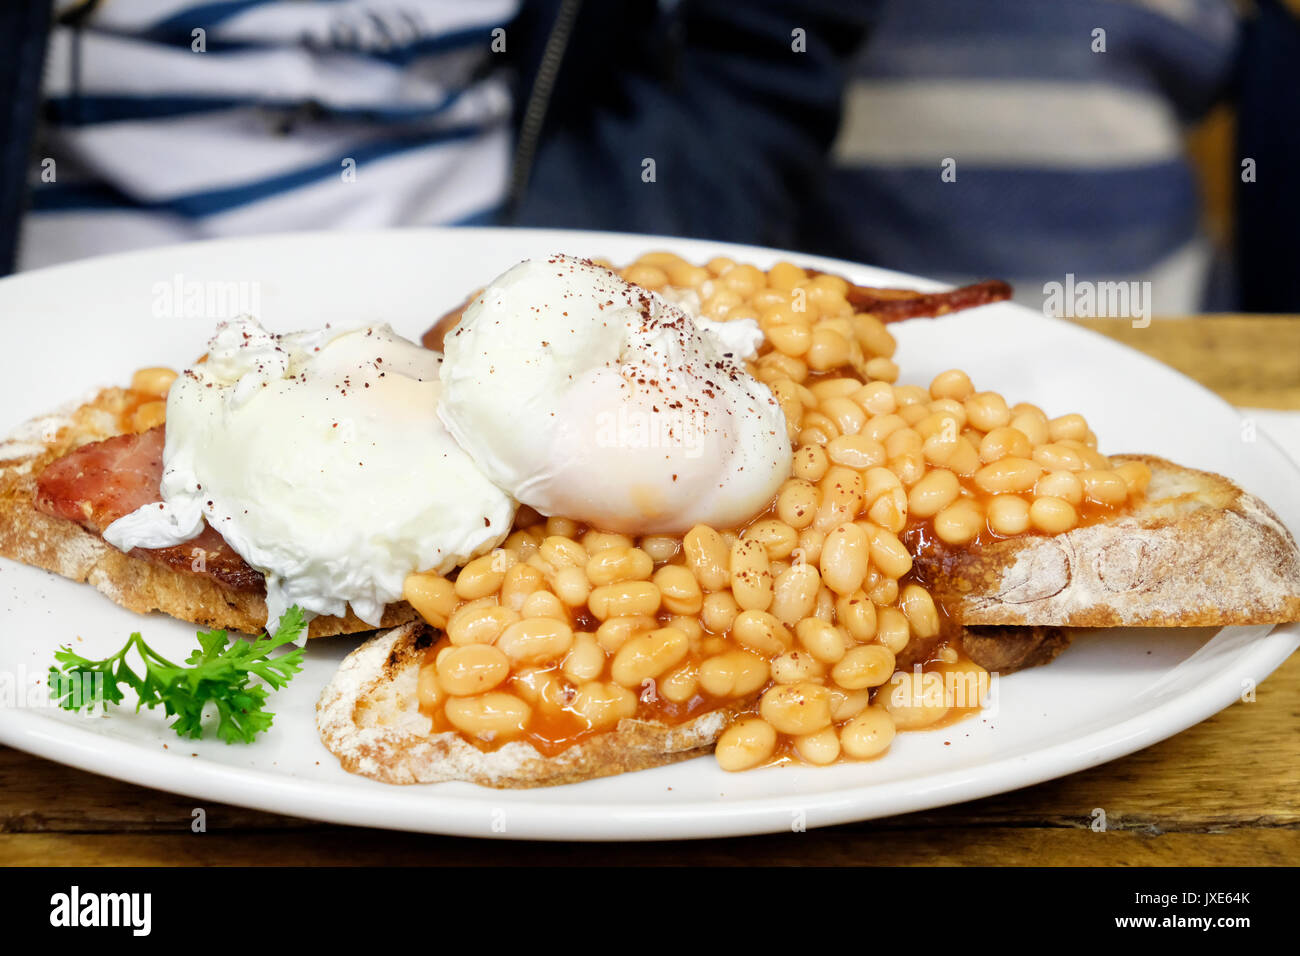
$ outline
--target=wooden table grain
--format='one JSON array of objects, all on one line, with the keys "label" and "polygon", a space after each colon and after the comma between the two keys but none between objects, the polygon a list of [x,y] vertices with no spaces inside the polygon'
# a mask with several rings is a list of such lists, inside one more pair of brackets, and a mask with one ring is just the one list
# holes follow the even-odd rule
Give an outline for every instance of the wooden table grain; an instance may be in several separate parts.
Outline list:
[{"label": "wooden table grain", "polygon": [[[1259,687],[1254,702],[1239,702],[1178,736],[1122,759],[1054,781],[990,798],[921,813],[805,832],[681,843],[577,844],[519,843],[410,834],[322,824],[174,796],[91,774],[0,747],[0,863],[15,865],[342,865],[353,864],[540,865],[572,864],[707,865],[913,865],[1300,865],[1300,655],[1294,656]],[[1146,329],[1116,320],[1088,320],[1083,324],[1169,363],[1236,404],[1300,410],[1300,317],[1205,316],[1154,321]],[[193,832],[194,810],[205,812],[206,832]],[[1097,809],[1105,811],[1105,829],[1096,829]]]}]

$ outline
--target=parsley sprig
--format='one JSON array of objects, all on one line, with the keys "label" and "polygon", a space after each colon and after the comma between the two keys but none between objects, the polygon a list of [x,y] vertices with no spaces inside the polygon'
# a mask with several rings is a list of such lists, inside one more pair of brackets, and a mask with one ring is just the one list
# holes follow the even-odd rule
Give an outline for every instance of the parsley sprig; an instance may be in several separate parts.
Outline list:
[{"label": "parsley sprig", "polygon": [[[171,662],[148,646],[137,631],[115,655],[95,662],[77,654],[66,645],[54,655],[58,665],[50,667],[49,680],[51,695],[62,708],[73,711],[120,704],[125,697],[123,687],[134,690],[138,698],[136,709],[162,706],[167,716],[176,718],[170,725],[181,737],[202,738],[202,715],[207,704],[215,704],[218,717],[217,735],[228,743],[249,743],[271,726],[274,714],[264,709],[269,690],[281,689],[303,666],[304,651],[300,647],[271,658],[270,653],[296,640],[306,627],[305,615],[296,605],[284,613],[274,635],[264,635],[251,641],[231,640],[224,629],[197,633],[200,648],[189,655],[182,666]],[[144,664],[141,674],[126,659],[133,649]],[[252,677],[260,678],[262,683],[249,683]]]}]

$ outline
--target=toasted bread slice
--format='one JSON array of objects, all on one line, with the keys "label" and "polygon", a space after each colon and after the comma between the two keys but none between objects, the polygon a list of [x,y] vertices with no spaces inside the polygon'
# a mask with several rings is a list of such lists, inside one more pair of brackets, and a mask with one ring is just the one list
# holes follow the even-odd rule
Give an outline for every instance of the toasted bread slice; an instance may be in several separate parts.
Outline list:
[{"label": "toasted bread slice", "polygon": [[1053,536],[1032,535],[1006,539],[972,549],[948,547],[935,540],[915,555],[916,567],[937,601],[961,625],[1027,625],[1089,627],[1138,626],[1220,626],[1300,621],[1300,553],[1291,534],[1269,507],[1225,478],[1147,455],[1114,455],[1113,462],[1143,461],[1153,473],[1145,498],[1130,513]]},{"label": "toasted bread slice", "polygon": [[413,623],[376,635],[349,654],[317,703],[317,725],[323,743],[348,771],[388,783],[405,784],[460,780],[498,788],[523,788],[562,784],[664,765],[708,753],[734,714],[752,705],[753,698],[742,699],[674,726],[636,719],[623,719],[616,728],[582,740],[556,755],[545,756],[528,743],[516,740],[489,751],[481,750],[456,732],[433,733],[431,720],[418,711],[417,677],[426,650],[438,633],[423,623]]},{"label": "toasted bread slice", "polygon": [[[110,388],[71,408],[26,423],[10,440],[0,443],[0,555],[91,585],[117,604],[142,614],[157,610],[200,626],[259,634],[266,625],[267,612],[264,587],[228,587],[208,576],[153,562],[117,550],[98,535],[69,520],[44,514],[35,507],[37,477],[45,466],[78,446],[123,434],[123,408],[127,406],[126,390]],[[319,617],[310,622],[309,637],[375,630],[350,612],[346,617]],[[392,628],[415,618],[414,610],[404,602],[388,606],[382,625]]]}]

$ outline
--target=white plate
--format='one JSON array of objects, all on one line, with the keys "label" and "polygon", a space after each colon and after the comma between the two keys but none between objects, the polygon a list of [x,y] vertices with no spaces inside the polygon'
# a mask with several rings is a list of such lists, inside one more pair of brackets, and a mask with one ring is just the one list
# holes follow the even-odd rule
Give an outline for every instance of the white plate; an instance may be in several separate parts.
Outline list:
[{"label": "white plate", "polygon": [[[854,821],[948,804],[1018,788],[1115,759],[1188,728],[1237,700],[1245,687],[1266,677],[1300,644],[1300,626],[1187,631],[1133,630],[1082,637],[1052,665],[1007,677],[998,684],[997,710],[943,730],[902,734],[882,760],[823,769],[780,767],[729,776],[711,758],[554,789],[501,792],[464,784],[393,787],[348,775],[319,743],[313,723],[315,698],[356,638],[311,642],[306,670],[273,699],[275,727],[253,746],[181,740],[168,730],[160,713],[122,711],[106,718],[75,717],[33,700],[0,710],[0,742],[83,769],[194,797],[341,823],[472,836],[544,839],[650,839],[741,835]],[[1,280],[0,431],[59,406],[94,385],[121,383],[140,365],[183,365],[201,351],[217,316],[157,317],[163,285],[256,282],[262,319],[277,331],[361,318],[391,322],[401,333],[417,337],[438,314],[521,258],[561,251],[626,261],[649,248],[670,248],[697,262],[722,253],[764,267],[785,256],[871,284],[941,288],[928,281],[852,264],[724,244],[611,234],[461,229],[301,235],[212,242],[98,259]],[[1229,405],[1168,368],[1101,337],[1013,305],[1000,304],[938,320],[921,319],[896,326],[904,382],[926,383],[945,367],[962,366],[980,386],[1059,412],[1085,413],[1108,451],[1146,451],[1226,474],[1270,503],[1294,531],[1300,526],[1297,467],[1264,436],[1244,441],[1241,418]],[[136,629],[165,655],[183,655],[194,642],[194,628],[159,615],[141,617],[118,608],[89,587],[0,560],[0,692],[44,677],[56,646],[67,641],[88,657],[110,654]]]}]

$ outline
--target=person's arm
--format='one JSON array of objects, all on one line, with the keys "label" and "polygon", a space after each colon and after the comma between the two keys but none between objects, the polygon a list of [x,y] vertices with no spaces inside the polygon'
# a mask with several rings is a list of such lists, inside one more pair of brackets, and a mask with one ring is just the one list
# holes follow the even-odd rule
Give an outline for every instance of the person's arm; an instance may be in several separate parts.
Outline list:
[{"label": "person's arm", "polygon": [[39,106],[42,72],[49,29],[51,6],[48,0],[10,0],[0,5],[0,276],[13,272],[17,253],[20,223],[26,206],[29,168]]}]

